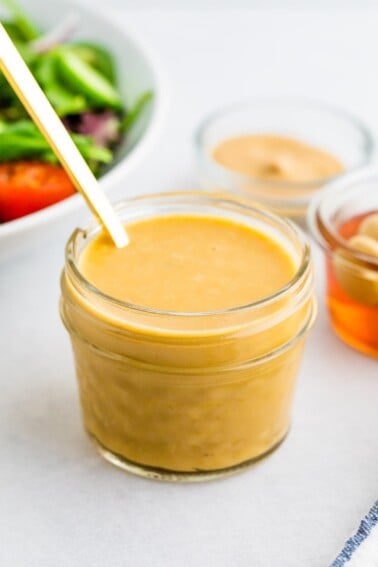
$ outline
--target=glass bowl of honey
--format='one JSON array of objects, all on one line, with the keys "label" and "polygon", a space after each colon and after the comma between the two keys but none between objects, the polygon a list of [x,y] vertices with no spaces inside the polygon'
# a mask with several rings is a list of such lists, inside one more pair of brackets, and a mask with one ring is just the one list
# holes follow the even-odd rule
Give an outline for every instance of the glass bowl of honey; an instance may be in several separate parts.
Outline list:
[{"label": "glass bowl of honey", "polygon": [[234,104],[219,110],[205,118],[195,134],[195,146],[200,184],[206,191],[231,194],[240,199],[255,201],[279,214],[304,224],[309,202],[325,185],[349,172],[367,165],[371,161],[374,150],[374,140],[369,130],[360,119],[345,111],[326,103],[294,97],[254,98],[243,103]]},{"label": "glass bowl of honey", "polygon": [[308,220],[312,234],[325,253],[327,281],[326,296],[331,323],[338,336],[355,349],[374,357],[378,357],[378,167],[372,166],[351,174],[331,184],[314,200],[309,209]]}]

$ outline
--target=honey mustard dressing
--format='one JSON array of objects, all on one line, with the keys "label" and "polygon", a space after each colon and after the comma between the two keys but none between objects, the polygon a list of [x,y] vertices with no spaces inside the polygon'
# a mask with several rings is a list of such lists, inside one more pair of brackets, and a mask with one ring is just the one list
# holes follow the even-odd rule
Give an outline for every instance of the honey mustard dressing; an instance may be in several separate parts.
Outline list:
[{"label": "honey mustard dressing", "polygon": [[[286,235],[284,221],[265,217],[267,213],[252,211],[240,204],[214,200],[211,214],[202,213],[203,199],[199,196],[198,213],[158,215],[126,223],[131,242],[125,249],[116,249],[104,233],[97,234],[81,248],[75,241],[88,235],[74,235],[68,250],[68,261],[62,281],[62,318],[71,335],[85,426],[104,456],[121,467],[146,476],[221,474],[235,467],[243,466],[269,452],[281,442],[288,431],[293,393],[306,334],[314,318],[314,306],[311,265],[304,259],[295,234]],[[240,221],[225,217],[222,207],[238,209]],[[75,250],[77,273],[71,269],[70,253]],[[192,201],[191,197],[165,197],[171,203],[176,199]]]},{"label": "honey mustard dressing", "polygon": [[104,232],[90,243],[80,259],[80,269],[85,278],[101,291],[119,300],[138,305],[166,311],[203,312],[226,309],[248,304],[261,299],[287,284],[295,273],[295,265],[288,253],[268,236],[244,225],[222,219],[197,216],[188,217],[178,216],[155,218],[128,225],[127,230],[131,243],[123,248],[116,248]]}]

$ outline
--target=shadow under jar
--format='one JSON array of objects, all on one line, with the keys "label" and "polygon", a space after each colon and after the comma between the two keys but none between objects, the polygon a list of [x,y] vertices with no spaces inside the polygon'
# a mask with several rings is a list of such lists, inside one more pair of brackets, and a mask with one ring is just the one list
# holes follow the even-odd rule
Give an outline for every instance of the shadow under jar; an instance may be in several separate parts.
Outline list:
[{"label": "shadow under jar", "polygon": [[362,227],[367,219],[378,216],[378,168],[372,167],[349,175],[337,182],[331,184],[313,202],[309,211],[308,220],[312,234],[325,253],[327,280],[326,298],[332,326],[339,337],[355,349],[374,357],[378,357],[378,232],[376,228],[376,238],[367,237],[372,247],[372,255],[366,247],[366,234]]},{"label": "shadow under jar", "polygon": [[[195,147],[201,186],[207,191],[228,193],[239,198],[260,203],[276,213],[291,218],[300,224],[304,224],[309,203],[312,197],[329,182],[348,172],[366,165],[371,161],[374,149],[374,141],[368,128],[356,117],[336,107],[321,102],[292,97],[270,97],[255,99],[226,107],[208,116],[199,127],[195,135]],[[227,146],[228,141],[233,147]]]},{"label": "shadow under jar", "polygon": [[[313,291],[313,274],[309,248],[301,232],[288,222],[266,212],[234,201],[219,199],[201,194],[178,193],[150,196],[131,200],[120,205],[117,211],[126,225],[148,219],[187,216],[230,222],[258,232],[275,242],[290,257],[294,267],[293,277],[284,286],[258,301],[240,306],[236,296],[234,306],[223,310],[204,312],[165,311],[119,301],[103,293],[86,280],[80,268],[80,257],[101,230],[97,225],[75,231],[67,245],[65,268],[62,277],[61,315],[72,341],[85,427],[105,459],[128,471],[150,478],[179,481],[202,480],[229,474],[242,468],[271,451],[282,442],[289,428],[293,393],[306,336],[314,321],[316,309]],[[256,277],[263,266],[257,266]],[[221,260],[227,264],[227,256]]]}]

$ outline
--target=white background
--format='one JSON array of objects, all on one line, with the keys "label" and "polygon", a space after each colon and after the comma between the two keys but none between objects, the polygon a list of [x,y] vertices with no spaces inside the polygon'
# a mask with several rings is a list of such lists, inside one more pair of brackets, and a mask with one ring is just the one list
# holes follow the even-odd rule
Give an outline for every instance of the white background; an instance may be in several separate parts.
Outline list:
[{"label": "white background", "polygon": [[[320,8],[338,8],[345,9],[346,7],[359,8],[372,7],[377,6],[377,0],[233,0],[232,2],[229,0],[108,0],[107,5],[114,7],[128,9],[142,8],[171,9],[177,9],[206,8],[227,9],[231,7],[244,9],[257,8],[275,8],[284,9],[298,8],[303,9]],[[103,2],[96,1],[99,5]]]},{"label": "white background", "polygon": [[[99,459],[82,431],[72,360],[68,340],[58,316],[59,275],[63,260],[63,242],[48,242],[44,250],[1,266],[0,291],[1,386],[0,401],[0,566],[9,567],[327,567],[378,495],[378,374],[376,361],[363,357],[342,344],[330,330],[323,301],[322,257],[316,252],[319,319],[308,343],[295,404],[292,431],[284,445],[273,455],[245,473],[226,480],[201,485],[179,486],[150,482],[124,474]],[[147,39],[164,63],[170,84],[171,102],[165,130],[150,157],[113,196],[196,186],[191,140],[194,127],[207,111],[225,102],[263,93],[301,94],[321,98],[353,110],[378,130],[378,10],[312,11],[176,11],[169,9],[162,11],[125,11],[117,16]]]}]

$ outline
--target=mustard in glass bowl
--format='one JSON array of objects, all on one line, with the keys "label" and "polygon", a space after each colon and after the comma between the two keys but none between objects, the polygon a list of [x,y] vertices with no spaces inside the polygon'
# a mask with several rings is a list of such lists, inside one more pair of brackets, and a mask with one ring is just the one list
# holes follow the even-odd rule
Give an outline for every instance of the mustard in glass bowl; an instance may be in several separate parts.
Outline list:
[{"label": "mustard in glass bowl", "polygon": [[281,215],[287,216],[304,225],[309,202],[326,184],[370,162],[373,156],[374,142],[369,129],[360,119],[345,111],[326,103],[293,97],[271,97],[255,99],[223,108],[208,116],[199,127],[195,136],[195,145],[200,183],[206,191],[230,194],[238,198],[257,202]]}]

